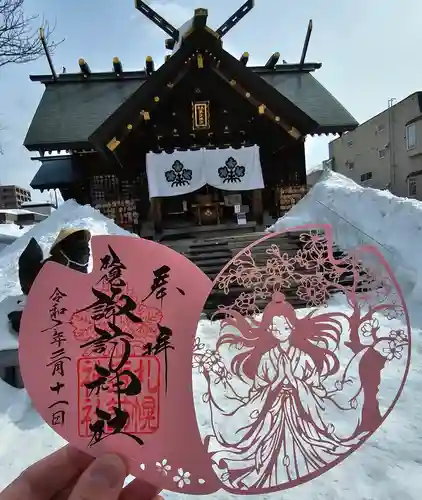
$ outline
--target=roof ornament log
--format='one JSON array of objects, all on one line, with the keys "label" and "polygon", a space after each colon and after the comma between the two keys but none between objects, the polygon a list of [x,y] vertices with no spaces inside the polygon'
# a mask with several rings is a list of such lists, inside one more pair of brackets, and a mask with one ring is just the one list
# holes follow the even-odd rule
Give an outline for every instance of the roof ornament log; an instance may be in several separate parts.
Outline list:
[{"label": "roof ornament log", "polygon": [[147,56],[146,59],[145,69],[148,76],[150,76],[153,74],[155,67],[153,59],[151,56]]},{"label": "roof ornament log", "polygon": [[242,64],[246,66],[248,62],[249,58],[249,54],[248,52],[244,52],[239,59]]},{"label": "roof ornament log", "polygon": [[140,0],[135,0],[135,6],[141,13],[155,24],[171,37],[171,38],[177,42],[179,39],[179,30],[178,30],[161,16],[157,13],[148,5],[144,1]]},{"label": "roof ornament log", "polygon": [[194,10],[194,16],[192,20],[192,29],[196,29],[205,28],[205,27],[207,23],[208,14],[208,10],[203,8],[198,8]]},{"label": "roof ornament log", "polygon": [[114,57],[113,60],[113,68],[114,72],[118,75],[121,75],[123,72],[123,67],[121,62],[119,58],[118,57]]},{"label": "roof ornament log", "polygon": [[299,65],[299,69],[302,69],[305,62],[307,52],[313,27],[312,19],[308,22],[308,26],[306,35],[303,47],[300,61]]},{"label": "roof ornament log", "polygon": [[84,76],[87,76],[91,74],[91,70],[89,66],[83,58],[80,58],[78,62],[79,64],[80,69]]},{"label": "roof ornament log", "polygon": [[168,50],[173,51],[175,46],[176,42],[173,38],[170,38],[165,40],[165,48]]},{"label": "roof ornament log", "polygon": [[52,75],[54,81],[57,81],[57,74],[53,65],[50,53],[45,37],[44,29],[45,28],[41,27],[39,33],[39,37],[43,47]]},{"label": "roof ornament log", "polygon": [[273,53],[265,65],[265,68],[270,69],[275,69],[275,68],[280,57],[280,53],[278,52],[274,52],[276,53]]},{"label": "roof ornament log", "polygon": [[226,22],[221,25],[216,31],[220,38],[224,36],[228,32],[242,19],[253,9],[255,2],[254,0],[247,0],[233,15],[228,18]]}]

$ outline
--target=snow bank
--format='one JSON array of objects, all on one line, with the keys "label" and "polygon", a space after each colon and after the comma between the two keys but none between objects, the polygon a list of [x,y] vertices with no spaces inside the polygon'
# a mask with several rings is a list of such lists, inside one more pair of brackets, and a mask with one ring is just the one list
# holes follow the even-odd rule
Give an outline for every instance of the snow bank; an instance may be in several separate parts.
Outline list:
[{"label": "snow bank", "polygon": [[13,388],[0,379],[0,424],[1,428],[0,451],[0,492],[28,466],[64,445],[65,441],[47,425],[33,408],[26,390]]},{"label": "snow bank", "polygon": [[13,243],[2,251],[0,255],[0,302],[6,297],[12,295],[18,295],[21,293],[20,286],[18,282],[18,274],[17,263],[20,255],[32,237],[36,239],[47,255],[48,251],[61,229],[65,227],[76,227],[89,229],[93,235],[109,234],[126,235],[134,235],[122,229],[111,220],[107,218],[89,205],[81,206],[73,200],[69,200],[63,204],[46,219],[33,227]]},{"label": "snow bank", "polygon": [[324,171],[321,179],[295,207],[268,229],[272,232],[295,226],[313,223],[329,223],[333,228],[335,241],[343,250],[349,250],[366,243],[377,246],[391,266],[407,296],[412,292],[412,298],[422,300],[422,268],[419,264],[419,253],[422,246],[422,202],[410,199],[397,197],[388,192],[360,186],[343,175],[330,171]]}]

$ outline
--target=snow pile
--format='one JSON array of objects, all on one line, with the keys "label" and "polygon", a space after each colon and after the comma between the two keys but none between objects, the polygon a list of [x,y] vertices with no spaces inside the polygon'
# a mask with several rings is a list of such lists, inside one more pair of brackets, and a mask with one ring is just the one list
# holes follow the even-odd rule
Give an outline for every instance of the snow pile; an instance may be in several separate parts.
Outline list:
[{"label": "snow pile", "polygon": [[89,205],[83,206],[77,204],[74,200],[69,200],[63,204],[46,219],[33,227],[13,243],[2,251],[0,255],[0,302],[6,297],[12,295],[18,295],[21,293],[20,286],[18,282],[18,273],[17,264],[19,257],[33,236],[43,249],[46,257],[51,246],[62,228],[71,227],[84,228],[89,229],[92,235],[111,234],[135,236],[124,230]]},{"label": "snow pile", "polygon": [[27,392],[23,389],[19,390],[12,387],[0,380],[0,424],[1,428],[0,463],[0,492],[28,466],[64,445],[65,441],[45,424],[32,407]]},{"label": "snow pile", "polygon": [[329,223],[333,228],[335,242],[345,251],[367,244],[377,246],[391,266],[407,296],[412,292],[412,298],[422,297],[422,268],[419,264],[420,260],[419,253],[422,246],[422,201],[396,197],[389,192],[363,187],[342,175],[328,170],[324,172],[321,179],[302,200],[272,226],[268,230],[272,232],[301,225],[315,223]]}]

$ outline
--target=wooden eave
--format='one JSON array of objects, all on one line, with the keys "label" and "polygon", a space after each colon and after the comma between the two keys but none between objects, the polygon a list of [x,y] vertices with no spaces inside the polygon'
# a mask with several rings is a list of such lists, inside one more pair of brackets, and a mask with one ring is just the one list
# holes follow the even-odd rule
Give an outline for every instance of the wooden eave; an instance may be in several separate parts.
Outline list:
[{"label": "wooden eave", "polygon": [[[190,34],[176,53],[162,66],[145,80],[144,84],[131,96],[109,117],[98,128],[88,139],[99,150],[104,151],[107,144],[114,142],[120,144],[132,130],[143,121],[141,111],[151,112],[169,96],[176,85],[190,70],[188,60],[198,53],[204,53],[211,54],[216,59],[215,70],[219,73],[224,73],[227,79],[241,85],[246,93],[252,96],[257,103],[262,104],[281,120],[299,131],[299,135],[303,136],[317,129],[318,124],[304,112],[268,84],[250,68],[244,67],[242,63],[223,50],[220,41],[207,31],[203,29],[198,29]],[[159,98],[159,102],[155,102],[154,98]]]},{"label": "wooden eave", "polygon": [[[34,82],[39,82],[45,85],[59,83],[76,83],[84,81],[105,81],[128,80],[143,80],[149,78],[143,69],[142,71],[125,71],[121,74],[117,74],[113,71],[92,73],[86,76],[80,72],[76,73],[66,73],[57,75],[57,82],[53,78],[50,74],[38,75],[30,75],[30,80]],[[322,63],[305,63],[302,65],[294,63],[295,64],[284,64],[276,65],[273,69],[262,66],[247,66],[247,69],[257,74],[278,73],[289,73],[301,71],[306,72],[312,72],[322,68]]]}]

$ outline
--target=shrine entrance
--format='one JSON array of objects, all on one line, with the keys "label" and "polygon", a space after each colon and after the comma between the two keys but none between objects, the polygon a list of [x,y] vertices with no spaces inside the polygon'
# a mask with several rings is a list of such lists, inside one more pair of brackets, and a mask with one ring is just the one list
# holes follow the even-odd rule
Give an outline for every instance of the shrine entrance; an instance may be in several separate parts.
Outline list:
[{"label": "shrine entrance", "polygon": [[262,208],[258,204],[264,185],[258,146],[240,148],[208,149],[202,148],[195,151],[177,151],[173,153],[148,154],[146,160],[149,193],[152,203],[156,209],[153,214],[156,229],[161,230],[181,228],[185,226],[205,226],[218,225],[241,226],[253,221],[259,224],[262,218]]},{"label": "shrine entrance", "polygon": [[187,195],[165,198],[161,199],[163,218],[163,228],[167,229],[195,225],[201,226],[227,224],[236,224],[241,225],[252,220],[252,211],[253,197],[250,192],[232,192],[219,190],[211,186],[206,185],[200,189]]}]

